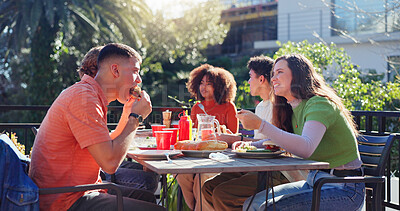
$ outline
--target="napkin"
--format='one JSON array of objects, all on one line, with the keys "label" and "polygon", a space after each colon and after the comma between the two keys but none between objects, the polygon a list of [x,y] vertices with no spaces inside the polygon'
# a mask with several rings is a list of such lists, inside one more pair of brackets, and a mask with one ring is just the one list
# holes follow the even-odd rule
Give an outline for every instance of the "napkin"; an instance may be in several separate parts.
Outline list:
[{"label": "napkin", "polygon": [[209,154],[209,158],[215,160],[226,160],[230,158],[226,155],[222,153],[218,152],[216,153],[211,153]]}]

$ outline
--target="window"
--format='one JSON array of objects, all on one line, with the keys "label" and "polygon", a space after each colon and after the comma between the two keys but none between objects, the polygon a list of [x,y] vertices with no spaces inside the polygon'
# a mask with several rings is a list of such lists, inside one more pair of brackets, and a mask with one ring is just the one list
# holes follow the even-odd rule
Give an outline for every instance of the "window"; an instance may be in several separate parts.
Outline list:
[{"label": "window", "polygon": [[332,35],[339,35],[344,33],[352,35],[359,34],[391,32],[400,31],[400,9],[398,0],[359,0],[355,1],[351,0],[331,0],[332,4]]}]

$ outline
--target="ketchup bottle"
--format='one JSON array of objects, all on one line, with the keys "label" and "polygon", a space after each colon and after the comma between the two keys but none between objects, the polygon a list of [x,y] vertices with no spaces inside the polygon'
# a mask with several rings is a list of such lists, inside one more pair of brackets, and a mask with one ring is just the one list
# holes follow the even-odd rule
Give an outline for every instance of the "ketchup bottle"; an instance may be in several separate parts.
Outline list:
[{"label": "ketchup bottle", "polygon": [[191,121],[190,116],[187,115],[187,111],[183,111],[177,116],[180,117],[179,124],[179,141],[186,140],[192,140],[192,119]]}]

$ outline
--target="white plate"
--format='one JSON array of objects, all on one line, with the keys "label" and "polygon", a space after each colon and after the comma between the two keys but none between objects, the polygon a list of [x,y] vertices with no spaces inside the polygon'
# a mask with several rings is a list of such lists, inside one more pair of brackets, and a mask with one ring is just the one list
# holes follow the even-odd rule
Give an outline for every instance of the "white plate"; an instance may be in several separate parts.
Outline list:
[{"label": "white plate", "polygon": [[143,138],[150,137],[151,139],[152,135],[152,129],[138,129],[136,132],[136,136],[134,137],[145,137]]},{"label": "white plate", "polygon": [[168,153],[170,158],[177,155],[181,153],[181,151],[175,150],[135,150],[133,151],[128,151],[128,154],[135,156],[140,159],[147,160],[162,160],[167,159],[165,153]]},{"label": "white plate", "polygon": [[235,152],[237,156],[245,158],[273,158],[278,157],[284,152],[282,151],[278,151],[274,152]]},{"label": "white plate", "polygon": [[181,150],[184,155],[190,157],[203,157],[208,158],[210,153],[222,152],[225,150]]}]

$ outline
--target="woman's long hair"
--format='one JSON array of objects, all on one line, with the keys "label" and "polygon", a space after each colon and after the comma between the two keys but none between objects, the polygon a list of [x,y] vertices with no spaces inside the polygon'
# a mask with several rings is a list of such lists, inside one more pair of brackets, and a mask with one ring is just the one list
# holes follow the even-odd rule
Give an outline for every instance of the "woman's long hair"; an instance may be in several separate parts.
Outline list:
[{"label": "woman's long hair", "polygon": [[[324,80],[315,70],[311,62],[305,57],[299,54],[283,55],[277,59],[276,58],[274,65],[280,60],[284,60],[287,62],[288,66],[292,73],[291,92],[294,98],[304,100],[309,99],[314,96],[319,96],[324,97],[335,103],[340,110],[344,115],[350,126],[354,134],[358,134],[354,121],[349,111],[345,107],[342,102],[342,100],[333,89],[327,86]],[[273,115],[273,124],[282,129],[289,132],[293,132],[292,123],[292,115],[293,113],[292,108],[284,97],[274,95],[273,102],[274,102]]]}]

